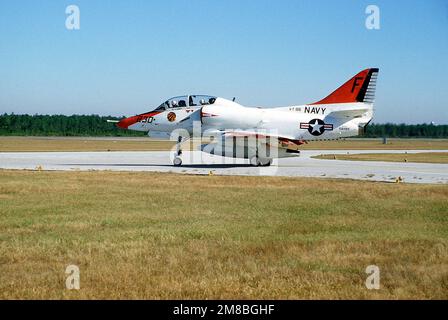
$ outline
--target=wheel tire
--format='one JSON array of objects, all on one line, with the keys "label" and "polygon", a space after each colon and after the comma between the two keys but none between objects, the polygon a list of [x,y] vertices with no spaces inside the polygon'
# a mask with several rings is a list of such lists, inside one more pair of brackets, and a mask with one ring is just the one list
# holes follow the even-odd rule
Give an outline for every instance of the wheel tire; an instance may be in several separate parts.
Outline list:
[{"label": "wheel tire", "polygon": [[173,161],[173,165],[176,166],[181,166],[182,164],[182,159],[179,157],[175,157]]},{"label": "wheel tire", "polygon": [[262,165],[266,167],[271,166],[272,162],[273,164],[273,159],[265,159],[265,162],[264,160]]},{"label": "wheel tire", "polygon": [[257,166],[257,167],[263,164],[261,163],[260,159],[255,156],[254,156],[250,158],[250,165],[253,166]]}]

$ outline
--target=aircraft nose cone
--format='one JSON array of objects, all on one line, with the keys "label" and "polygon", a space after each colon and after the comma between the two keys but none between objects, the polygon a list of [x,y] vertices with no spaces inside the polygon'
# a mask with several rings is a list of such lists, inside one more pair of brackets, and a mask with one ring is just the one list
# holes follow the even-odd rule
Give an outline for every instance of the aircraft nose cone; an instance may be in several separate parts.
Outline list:
[{"label": "aircraft nose cone", "polygon": [[126,129],[133,124],[137,122],[137,117],[135,116],[131,117],[130,117],[123,119],[117,123],[117,126],[123,129]]}]

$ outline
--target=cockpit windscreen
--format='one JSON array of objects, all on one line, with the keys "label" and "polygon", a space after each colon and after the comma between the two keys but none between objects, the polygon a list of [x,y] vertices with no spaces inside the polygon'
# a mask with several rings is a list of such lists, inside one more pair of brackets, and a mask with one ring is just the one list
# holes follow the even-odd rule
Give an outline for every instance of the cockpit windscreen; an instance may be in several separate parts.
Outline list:
[{"label": "cockpit windscreen", "polygon": [[153,111],[163,111],[172,108],[193,107],[198,106],[209,105],[215,103],[217,97],[205,95],[189,95],[187,96],[179,96],[171,98],[164,102],[157,108]]}]

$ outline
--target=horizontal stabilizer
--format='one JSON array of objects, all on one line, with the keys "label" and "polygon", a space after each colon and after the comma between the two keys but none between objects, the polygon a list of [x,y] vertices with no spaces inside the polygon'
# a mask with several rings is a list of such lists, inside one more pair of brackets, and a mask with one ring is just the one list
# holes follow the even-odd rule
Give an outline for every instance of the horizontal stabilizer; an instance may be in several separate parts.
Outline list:
[{"label": "horizontal stabilizer", "polygon": [[360,117],[371,110],[372,109],[367,107],[363,108],[355,107],[354,108],[350,108],[342,110],[338,110],[330,112],[327,117],[340,118],[351,118]]}]

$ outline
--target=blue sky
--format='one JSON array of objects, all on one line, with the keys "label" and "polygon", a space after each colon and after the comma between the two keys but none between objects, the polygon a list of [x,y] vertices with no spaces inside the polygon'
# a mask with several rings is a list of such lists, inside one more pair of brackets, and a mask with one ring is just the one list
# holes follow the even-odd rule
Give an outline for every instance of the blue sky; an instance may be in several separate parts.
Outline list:
[{"label": "blue sky", "polygon": [[[252,106],[278,106],[309,103],[321,99],[359,71],[367,67],[380,67],[374,122],[396,122],[417,123],[434,121],[448,125],[448,0],[420,1],[298,1],[232,0],[228,1],[200,0],[143,1],[131,0],[50,0],[46,1],[0,0],[0,113],[129,115],[148,111],[169,97],[186,93],[210,94],[229,98],[236,97],[238,102]],[[71,4],[78,5],[81,15],[81,30],[70,31],[65,28],[65,8]],[[375,3],[380,9],[380,30],[365,29],[365,7]]]}]

